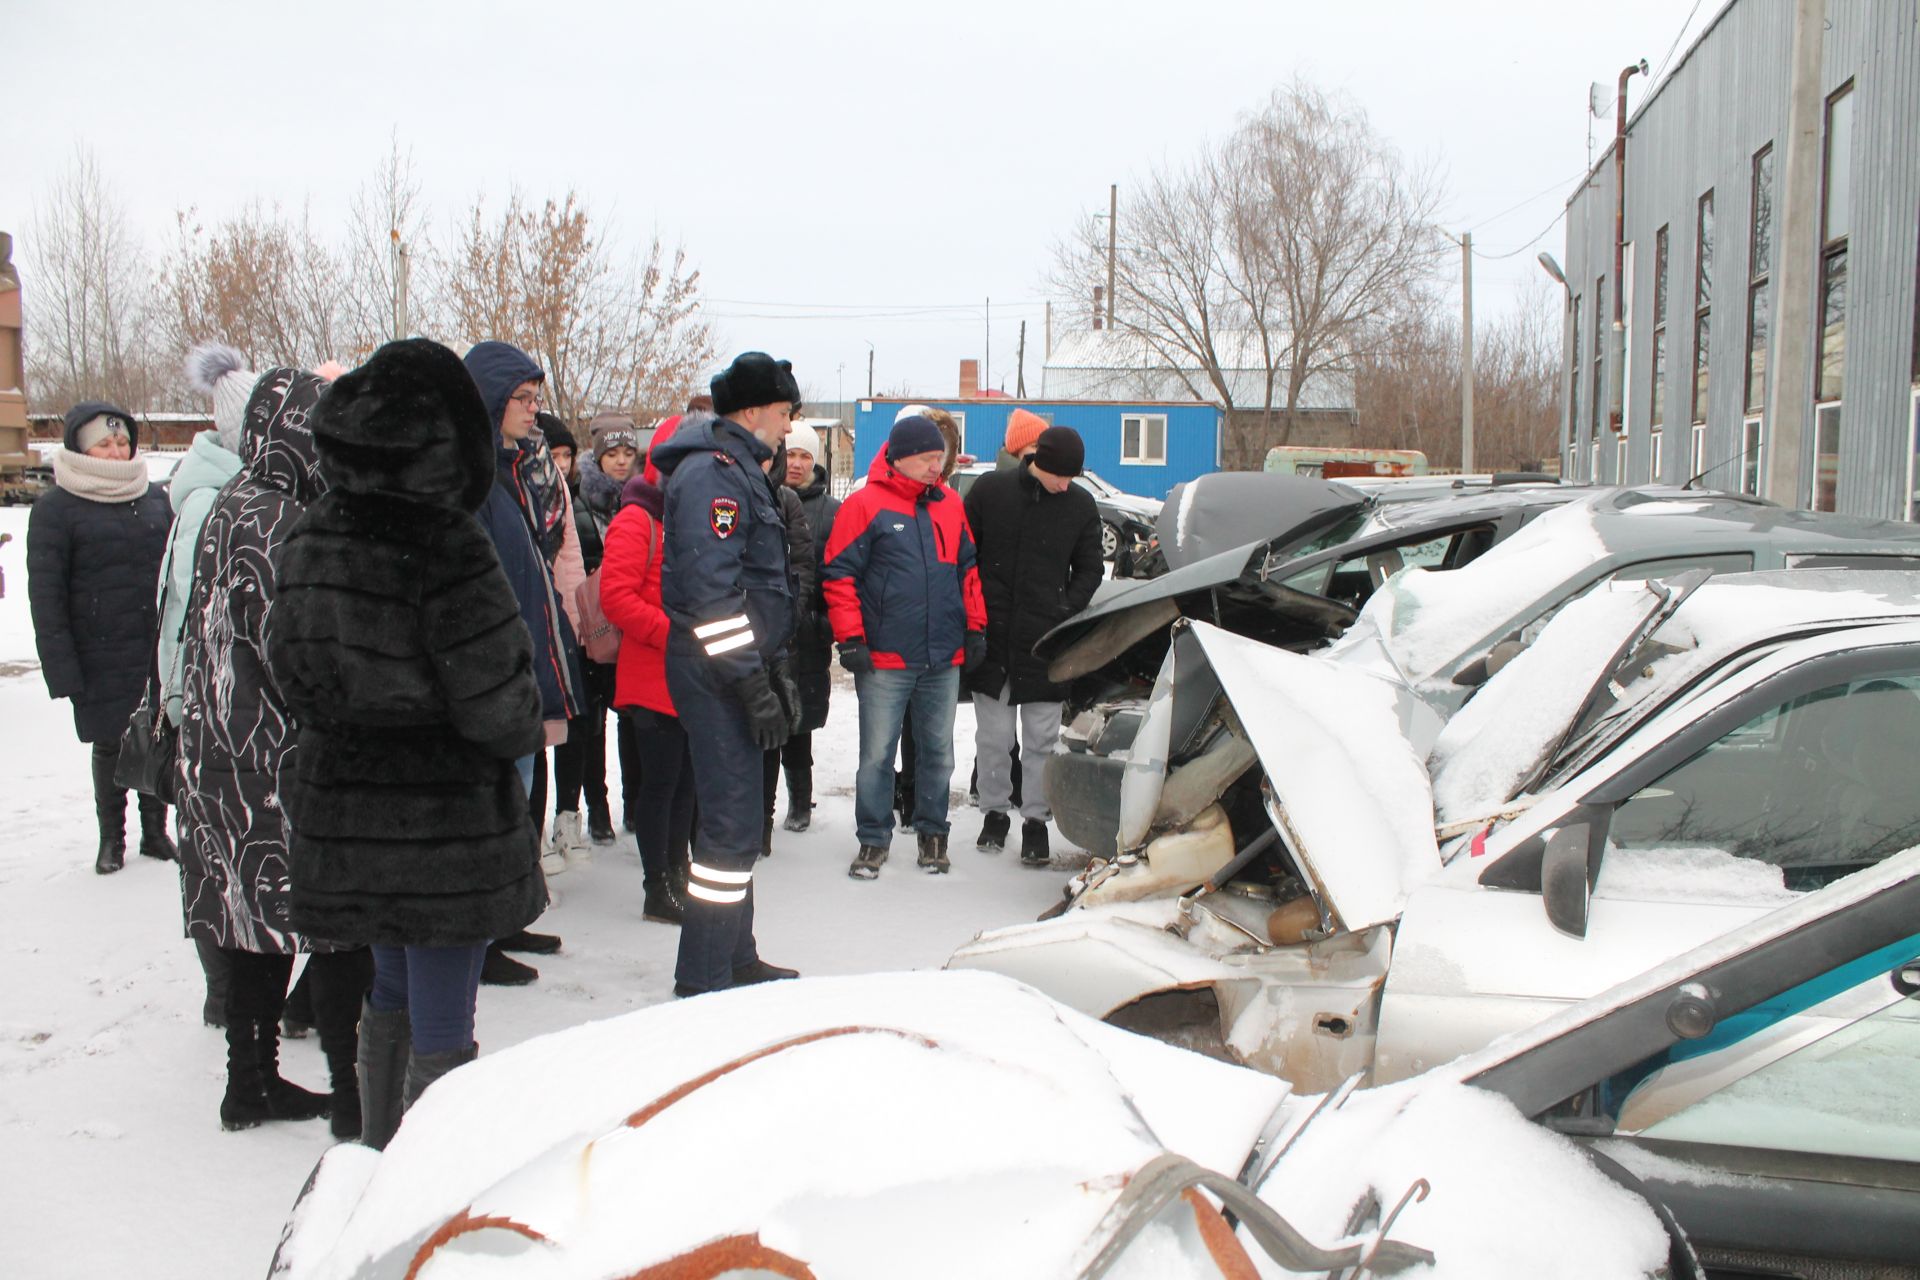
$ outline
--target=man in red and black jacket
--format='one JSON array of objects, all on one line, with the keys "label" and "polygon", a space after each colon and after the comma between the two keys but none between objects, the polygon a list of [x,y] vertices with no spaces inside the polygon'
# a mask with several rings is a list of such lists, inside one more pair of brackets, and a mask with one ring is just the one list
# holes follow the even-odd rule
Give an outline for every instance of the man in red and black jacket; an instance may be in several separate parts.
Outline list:
[{"label": "man in red and black jacket", "polygon": [[851,494],[840,509],[825,556],[823,590],[842,665],[854,675],[860,710],[860,756],[856,782],[856,832],[860,847],[848,874],[858,879],[876,878],[892,838],[892,765],[906,712],[911,706],[917,756],[913,821],[922,869],[947,871],[948,791],[953,769],[953,726],[961,669],[975,667],[985,654],[986,609],[976,568],[975,548],[959,497],[939,479],[947,443],[933,420],[914,414],[896,423],[863,488]]}]

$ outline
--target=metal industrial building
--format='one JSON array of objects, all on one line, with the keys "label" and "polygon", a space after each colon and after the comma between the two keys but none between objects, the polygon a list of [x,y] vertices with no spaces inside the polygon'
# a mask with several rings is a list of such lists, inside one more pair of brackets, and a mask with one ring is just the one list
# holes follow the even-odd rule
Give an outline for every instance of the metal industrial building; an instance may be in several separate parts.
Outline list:
[{"label": "metal industrial building", "polygon": [[[1920,2],[1897,0],[1731,0],[1627,122],[1621,263],[1616,272],[1616,168],[1611,149],[1568,203],[1566,227],[1566,361],[1563,473],[1606,482],[1700,481],[1709,488],[1762,494],[1784,503],[1901,519],[1920,518],[1920,178]],[[1794,207],[1790,174],[1797,4],[1803,7],[1801,56],[1804,202]],[[1614,347],[1614,288],[1623,280],[1623,342]],[[1821,41],[1817,64],[1806,30]]]}]

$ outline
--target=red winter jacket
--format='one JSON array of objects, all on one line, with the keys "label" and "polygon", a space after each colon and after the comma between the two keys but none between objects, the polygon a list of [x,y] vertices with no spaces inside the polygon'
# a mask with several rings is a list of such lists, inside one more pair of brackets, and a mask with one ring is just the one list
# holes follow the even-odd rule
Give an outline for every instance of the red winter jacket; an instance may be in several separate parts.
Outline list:
[{"label": "red winter jacket", "polygon": [[836,517],[822,572],[829,619],[837,641],[864,640],[877,668],[896,669],[962,665],[967,631],[984,631],[988,618],[977,570],[973,540],[959,496],[942,482],[929,486],[900,475],[881,452],[872,463],[866,485],[848,496]]},{"label": "red winter jacket", "polygon": [[641,707],[676,715],[665,678],[665,650],[671,625],[661,605],[661,562],[665,549],[660,527],[643,506],[631,503],[620,510],[608,528],[600,574],[601,608],[622,633],[616,668],[615,707]]}]

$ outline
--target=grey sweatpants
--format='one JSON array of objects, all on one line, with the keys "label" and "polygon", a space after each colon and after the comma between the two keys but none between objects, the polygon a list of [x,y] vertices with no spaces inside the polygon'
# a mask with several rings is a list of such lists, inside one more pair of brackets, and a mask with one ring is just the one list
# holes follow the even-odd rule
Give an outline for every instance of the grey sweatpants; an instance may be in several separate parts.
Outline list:
[{"label": "grey sweatpants", "polygon": [[1017,716],[1021,751],[1022,789],[1021,817],[1028,820],[1049,821],[1051,815],[1045,792],[1045,769],[1049,758],[1058,748],[1061,719],[1061,703],[1025,703],[1017,705],[976,692],[973,696],[976,725],[976,757],[979,808],[984,812],[1007,812],[1012,801],[1011,753],[1014,748]]}]

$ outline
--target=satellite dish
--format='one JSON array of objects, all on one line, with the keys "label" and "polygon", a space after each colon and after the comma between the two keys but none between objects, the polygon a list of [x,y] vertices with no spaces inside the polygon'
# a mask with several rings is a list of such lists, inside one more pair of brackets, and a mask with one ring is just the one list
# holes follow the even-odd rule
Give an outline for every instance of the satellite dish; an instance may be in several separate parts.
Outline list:
[{"label": "satellite dish", "polygon": [[1594,81],[1590,86],[1589,108],[1591,115],[1597,118],[1605,118],[1613,104],[1613,99],[1605,85]]}]

